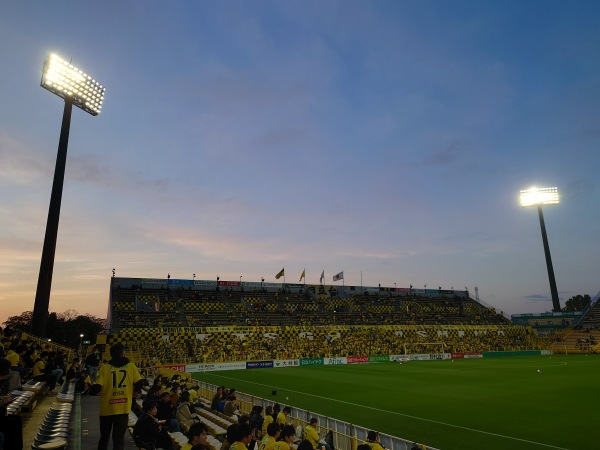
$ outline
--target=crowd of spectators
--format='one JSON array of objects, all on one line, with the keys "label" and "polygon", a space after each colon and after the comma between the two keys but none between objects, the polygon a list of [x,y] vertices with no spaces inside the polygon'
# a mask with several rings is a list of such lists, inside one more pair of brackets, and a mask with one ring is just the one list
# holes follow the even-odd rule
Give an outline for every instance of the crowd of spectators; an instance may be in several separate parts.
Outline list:
[{"label": "crowd of spectators", "polygon": [[279,360],[321,357],[328,358],[337,357],[415,353],[432,353],[431,343],[441,343],[445,353],[524,350],[539,349],[545,345],[528,328],[517,326],[456,326],[452,327],[436,326],[332,326],[302,326],[281,328],[273,327],[221,327],[217,330],[192,328],[178,333],[166,334],[159,332],[149,335],[145,333],[138,339],[134,333],[126,337],[119,336],[137,356],[137,361],[144,361],[141,365],[188,363],[206,363],[279,359]]},{"label": "crowd of spectators", "polygon": [[55,395],[54,388],[66,379],[72,379],[78,382],[81,378],[83,369],[79,369],[79,359],[74,357],[74,353],[52,343],[33,337],[29,337],[18,331],[13,331],[9,329],[0,329],[0,449],[22,448],[23,442],[22,421],[18,414],[7,414],[7,408],[14,400],[11,392],[20,390],[22,385],[31,380],[45,382],[45,390],[43,395]]},{"label": "crowd of spectators", "polygon": [[[347,325],[414,324],[505,324],[509,321],[492,308],[485,307],[471,299],[453,295],[423,296],[412,294],[397,295],[387,292],[377,295],[365,293],[339,294],[337,290],[317,292],[311,287],[297,292],[282,290],[270,292],[256,288],[250,291],[226,289],[215,291],[200,291],[181,289],[113,289],[112,305],[115,311],[113,328],[197,326],[239,325],[262,326],[280,326],[304,324],[323,325],[334,323]],[[153,298],[151,307],[137,299]]]}]

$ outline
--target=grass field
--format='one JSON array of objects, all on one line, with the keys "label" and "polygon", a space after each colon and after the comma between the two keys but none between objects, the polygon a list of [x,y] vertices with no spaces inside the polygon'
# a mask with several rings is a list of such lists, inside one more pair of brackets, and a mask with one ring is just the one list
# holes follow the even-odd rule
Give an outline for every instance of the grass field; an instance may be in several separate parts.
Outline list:
[{"label": "grass field", "polygon": [[[241,391],[345,421],[445,450],[516,450],[566,449],[585,450],[600,448],[600,429],[597,415],[600,397],[600,355],[553,355],[547,356],[431,361],[416,361],[400,364],[396,363],[263,369],[194,374],[195,378],[211,383],[236,388]],[[276,397],[270,396],[273,389],[279,391]]]}]

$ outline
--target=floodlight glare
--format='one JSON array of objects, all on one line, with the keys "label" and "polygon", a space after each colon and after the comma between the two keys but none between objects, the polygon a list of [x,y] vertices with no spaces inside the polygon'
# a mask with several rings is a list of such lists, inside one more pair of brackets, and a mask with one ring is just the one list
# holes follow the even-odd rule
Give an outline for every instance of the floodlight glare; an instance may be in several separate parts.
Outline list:
[{"label": "floodlight glare", "polygon": [[64,99],[70,101],[76,106],[89,113],[94,116],[98,115],[101,111],[104,96],[105,88],[89,76],[80,70],[54,54],[50,54],[44,63],[41,82],[41,86],[46,89]]},{"label": "floodlight glare", "polygon": [[54,54],[50,54],[44,63],[41,83],[42,87],[64,99],[64,108],[55,169],[45,234],[36,294],[31,323],[31,329],[32,333],[41,337],[45,336],[56,246],[67,153],[72,107],[74,105],[94,116],[100,113],[104,96],[105,89],[91,77]]},{"label": "floodlight glare", "polygon": [[551,257],[543,214],[542,206],[547,205],[559,204],[559,195],[557,187],[543,188],[532,187],[528,189],[520,191],[520,202],[522,207],[537,206],[546,261],[554,312],[560,312],[561,310],[556,283]]},{"label": "floodlight glare", "polygon": [[528,189],[520,191],[520,202],[522,207],[548,205],[559,204],[559,195],[557,187],[542,188],[532,187]]}]

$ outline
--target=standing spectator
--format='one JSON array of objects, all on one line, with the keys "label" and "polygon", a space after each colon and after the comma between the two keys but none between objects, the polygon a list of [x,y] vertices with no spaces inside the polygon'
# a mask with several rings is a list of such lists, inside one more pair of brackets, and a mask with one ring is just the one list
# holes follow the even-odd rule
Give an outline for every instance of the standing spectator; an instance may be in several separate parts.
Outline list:
[{"label": "standing spectator", "polygon": [[101,356],[100,351],[97,345],[93,347],[92,352],[86,357],[85,362],[87,366],[89,375],[93,383],[96,383],[96,378],[97,380],[99,367],[101,360]]},{"label": "standing spectator", "polygon": [[134,388],[141,388],[144,382],[139,373],[137,367],[124,356],[125,350],[123,344],[117,343],[110,348],[111,360],[103,366],[94,385],[90,389],[90,395],[100,395],[100,439],[98,445],[98,450],[107,450],[112,431],[113,450],[124,450],[124,437],[128,424],[128,416],[131,410]]}]

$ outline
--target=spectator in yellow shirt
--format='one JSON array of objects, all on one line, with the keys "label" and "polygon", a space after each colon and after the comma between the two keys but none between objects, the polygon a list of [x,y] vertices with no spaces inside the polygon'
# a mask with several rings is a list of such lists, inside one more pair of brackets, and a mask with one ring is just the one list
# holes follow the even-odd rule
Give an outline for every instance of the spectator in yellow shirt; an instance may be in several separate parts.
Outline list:
[{"label": "spectator in yellow shirt", "polygon": [[294,441],[295,437],[295,428],[291,425],[285,425],[282,429],[280,436],[280,440],[274,445],[273,450],[290,450],[291,445]]},{"label": "spectator in yellow shirt", "polygon": [[287,418],[290,413],[291,415],[291,409],[289,406],[285,406],[282,411],[278,413],[276,421],[279,425],[283,427],[287,424]]},{"label": "spectator in yellow shirt", "polygon": [[303,438],[311,443],[312,448],[316,450],[319,446],[327,450],[331,450],[328,444],[319,442],[320,436],[318,429],[318,419],[315,417],[311,418],[309,423],[304,429],[303,434]]},{"label": "spectator in yellow shirt", "polygon": [[191,425],[187,434],[188,440],[186,444],[182,446],[180,450],[191,450],[197,446],[206,446],[207,435],[208,431],[206,424],[198,422]]},{"label": "spectator in yellow shirt", "polygon": [[384,448],[380,443],[380,437],[378,432],[372,430],[368,432],[367,437],[366,443],[371,449],[372,450],[384,450]]},{"label": "spectator in yellow shirt", "polygon": [[281,430],[280,426],[276,423],[271,422],[267,428],[267,433],[261,441],[259,446],[259,450],[271,450],[275,445],[280,435]]}]

